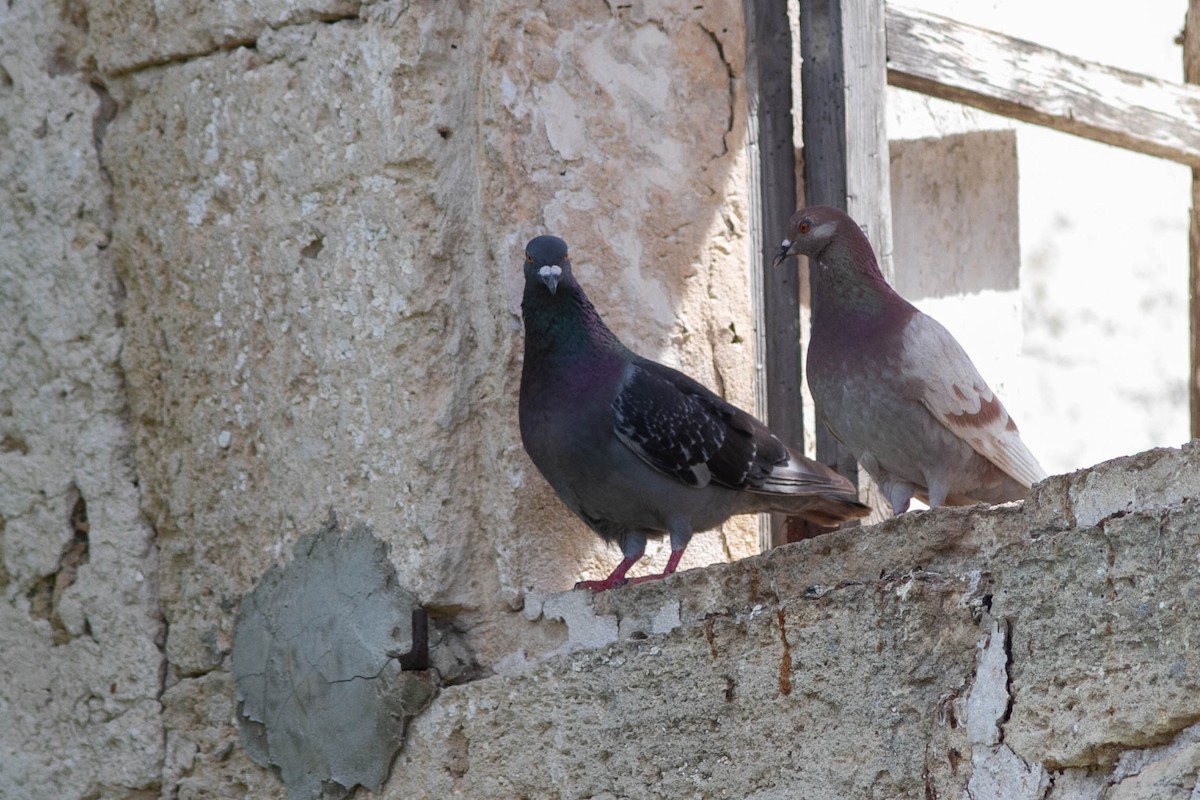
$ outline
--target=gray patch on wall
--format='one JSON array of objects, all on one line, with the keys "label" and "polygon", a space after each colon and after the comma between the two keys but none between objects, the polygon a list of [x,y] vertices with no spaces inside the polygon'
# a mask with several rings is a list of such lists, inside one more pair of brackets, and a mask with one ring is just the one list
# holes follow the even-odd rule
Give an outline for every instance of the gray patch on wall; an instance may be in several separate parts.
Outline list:
[{"label": "gray patch on wall", "polygon": [[425,666],[424,618],[415,596],[397,584],[387,545],[362,524],[342,533],[332,517],[321,530],[298,540],[291,563],[270,568],[242,602],[232,650],[232,671],[236,682],[242,745],[258,764],[276,768],[293,800],[343,798],[358,784],[378,792],[389,773],[391,764],[401,746],[406,723],[430,702],[436,686]]}]

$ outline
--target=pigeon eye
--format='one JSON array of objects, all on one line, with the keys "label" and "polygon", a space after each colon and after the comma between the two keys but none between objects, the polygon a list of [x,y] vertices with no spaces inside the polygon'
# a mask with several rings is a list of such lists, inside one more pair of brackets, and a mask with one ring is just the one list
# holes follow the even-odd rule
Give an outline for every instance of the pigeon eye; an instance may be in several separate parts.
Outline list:
[{"label": "pigeon eye", "polygon": [[799,224],[798,229],[799,233],[804,234],[808,233],[810,229],[810,224],[808,221],[804,221]]},{"label": "pigeon eye", "polygon": [[526,263],[528,263],[533,264],[534,260],[530,255],[526,254],[526,258],[525,259]]}]

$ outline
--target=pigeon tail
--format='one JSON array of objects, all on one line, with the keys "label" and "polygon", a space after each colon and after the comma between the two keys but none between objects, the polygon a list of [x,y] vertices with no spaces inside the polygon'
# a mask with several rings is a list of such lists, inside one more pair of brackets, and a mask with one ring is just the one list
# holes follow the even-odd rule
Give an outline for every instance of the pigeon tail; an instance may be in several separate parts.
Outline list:
[{"label": "pigeon tail", "polygon": [[848,520],[866,516],[870,511],[869,507],[857,501],[857,489],[850,481],[825,465],[805,458],[788,448],[785,459],[776,464],[751,491],[766,499],[767,510],[795,516],[802,515],[811,522],[826,527],[835,527]]}]

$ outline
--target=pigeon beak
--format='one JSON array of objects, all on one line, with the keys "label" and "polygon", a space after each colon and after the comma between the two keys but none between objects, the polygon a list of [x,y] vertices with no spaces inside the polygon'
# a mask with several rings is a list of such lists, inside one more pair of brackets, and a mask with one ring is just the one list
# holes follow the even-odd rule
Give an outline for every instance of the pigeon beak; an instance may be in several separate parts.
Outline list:
[{"label": "pigeon beak", "polygon": [[793,254],[790,251],[792,243],[790,240],[785,239],[773,260],[773,266],[777,267],[777,266]]},{"label": "pigeon beak", "polygon": [[539,273],[539,277],[549,290],[552,295],[556,294],[557,285],[562,271],[560,266],[556,265],[548,265],[540,268]]}]

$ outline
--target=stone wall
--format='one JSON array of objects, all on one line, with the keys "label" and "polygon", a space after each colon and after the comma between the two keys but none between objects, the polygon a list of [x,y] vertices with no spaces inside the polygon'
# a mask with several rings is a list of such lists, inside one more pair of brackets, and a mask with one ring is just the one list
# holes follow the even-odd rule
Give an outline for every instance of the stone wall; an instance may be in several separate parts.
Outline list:
[{"label": "stone wall", "polygon": [[162,683],[164,622],[159,600],[159,567],[153,529],[141,512],[139,478],[135,468],[125,375],[119,360],[123,348],[122,287],[113,268],[113,194],[98,152],[116,107],[106,90],[82,73],[76,60],[84,39],[82,11],[74,4],[0,3],[0,555],[0,663],[5,677],[0,692],[0,795],[7,797],[120,797],[140,788],[157,794],[163,759]]},{"label": "stone wall", "polygon": [[[115,199],[114,261],[127,290],[125,365],[146,508],[163,553],[168,660],[182,672],[201,672],[221,663],[232,615],[212,612],[204,600],[235,601],[299,534],[316,527],[332,507],[342,520],[367,522],[391,543],[401,578],[427,604],[450,609],[473,631],[483,662],[514,633],[488,634],[528,585],[567,587],[584,571],[604,572],[612,557],[556,503],[519,448],[514,421],[521,348],[519,313],[521,251],[528,237],[552,230],[572,243],[581,279],[617,331],[654,356],[672,339],[686,367],[748,402],[752,361],[732,330],[748,328],[738,136],[732,109],[742,106],[732,64],[739,60],[739,18],[678,4],[640,21],[602,4],[473,10],[451,4],[378,4],[316,22],[298,9],[296,19],[223,21],[250,32],[253,42],[134,71],[114,82],[123,104],[104,143]],[[703,558],[747,553],[746,533]],[[525,530],[563,532],[533,553]],[[146,53],[148,64],[174,55]]]},{"label": "stone wall", "polygon": [[[753,365],[747,249],[743,32],[739,4],[566,2],[539,5],[279,0],[270,2],[15,0],[0,5],[0,323],[4,362],[0,374],[0,642],[13,682],[0,689],[0,782],[18,796],[231,795],[277,791],[276,781],[235,749],[229,657],[238,602],[260,577],[328,518],[367,526],[389,546],[399,582],[413,591],[484,672],[541,630],[520,611],[526,589],[555,590],[607,573],[618,557],[559,504],[521,450],[516,427],[522,248],[531,236],[553,232],[570,241],[578,275],[613,328],[636,350],[684,368],[739,404],[753,406]],[[746,556],[758,550],[754,520],[742,520],[690,547],[685,567]],[[666,553],[658,550],[644,569],[661,568]]]},{"label": "stone wall", "polygon": [[[697,538],[683,566],[744,560],[599,597],[562,591],[578,578],[604,575],[616,557],[567,514],[523,456],[516,432],[521,247],[530,236],[554,231],[571,241],[577,273],[610,323],[635,349],[681,367],[740,404],[752,406],[742,29],[739,4],[569,2],[534,6],[426,2],[14,0],[0,5],[0,649],[0,798],[285,797],[280,779],[246,755],[231,661],[235,621],[251,588],[301,562],[295,547],[334,517],[377,554],[361,572],[408,587],[433,616],[434,662],[449,683],[414,722],[382,795],[401,797],[953,797],[1190,797],[1200,765],[1195,646],[1198,451],[1158,452],[1043,484],[1028,505],[919,514],[746,559],[757,547],[750,519]],[[286,588],[319,609],[300,572]]]},{"label": "stone wall", "polygon": [[567,626],[566,651],[533,668],[445,689],[412,727],[384,797],[593,798],[968,798],[972,800],[1192,800],[1200,789],[1200,443],[1177,450],[1157,450],[1042,482],[1024,504],[914,512],[875,526],[835,533],[746,559],[591,598],[583,593],[543,598],[544,622]]}]

